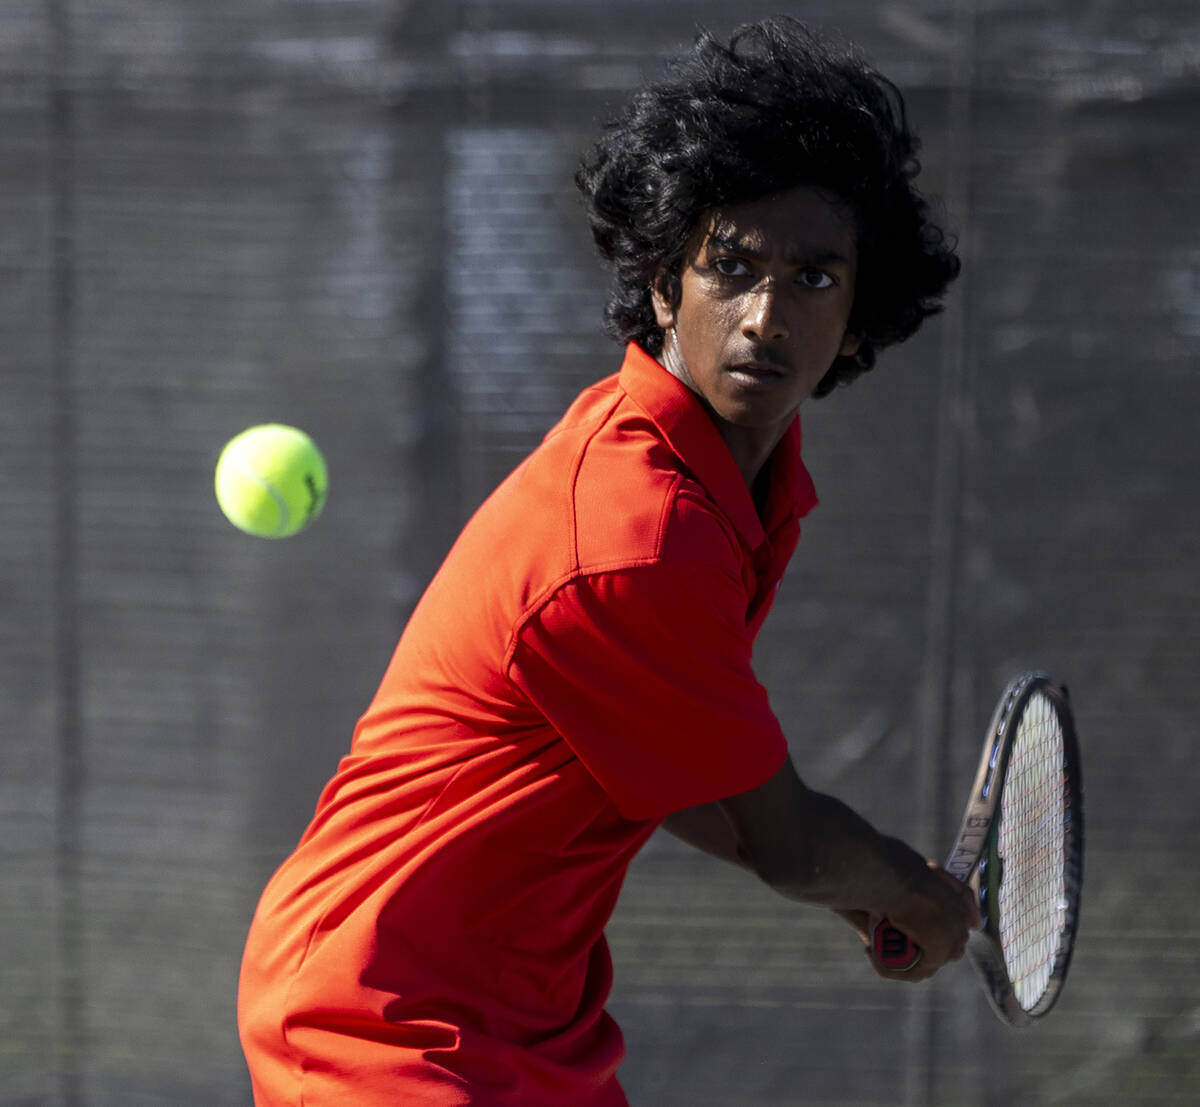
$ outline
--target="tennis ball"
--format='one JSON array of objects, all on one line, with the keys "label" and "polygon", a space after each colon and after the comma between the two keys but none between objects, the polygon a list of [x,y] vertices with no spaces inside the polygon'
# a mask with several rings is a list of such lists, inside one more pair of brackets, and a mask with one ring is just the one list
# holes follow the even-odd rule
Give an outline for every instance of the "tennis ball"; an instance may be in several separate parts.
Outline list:
[{"label": "tennis ball", "polygon": [[279,538],[293,535],[306,527],[321,511],[327,495],[327,472],[324,458],[309,436],[297,428],[280,424],[266,424],[251,427],[231,439],[222,450],[215,469],[216,498],[227,519],[235,526],[252,535],[267,538]]}]

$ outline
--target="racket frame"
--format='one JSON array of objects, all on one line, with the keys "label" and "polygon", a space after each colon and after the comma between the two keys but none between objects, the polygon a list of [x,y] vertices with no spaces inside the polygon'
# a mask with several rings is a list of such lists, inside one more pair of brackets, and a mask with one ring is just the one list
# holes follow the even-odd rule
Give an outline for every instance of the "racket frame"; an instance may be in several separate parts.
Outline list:
[{"label": "racket frame", "polygon": [[[1078,741],[1067,688],[1042,672],[1029,672],[1014,678],[1002,696],[993,715],[959,835],[944,868],[974,889],[985,927],[971,934],[966,952],[982,978],[986,994],[997,1016],[1014,1026],[1026,1026],[1047,1013],[1059,997],[1070,964],[1078,923],[1083,860],[1082,793]],[[1020,719],[1027,702],[1038,693],[1050,700],[1062,729],[1064,832],[1063,848],[1065,916],[1045,989],[1032,1008],[1025,1010],[1018,1000],[1005,961],[999,928],[999,892],[1002,863],[998,853],[998,808]]]},{"label": "racket frame", "polygon": [[[1002,694],[987,729],[982,753],[957,837],[943,868],[973,889],[985,926],[969,935],[967,954],[980,975],[990,1004],[1001,1019],[1013,1026],[1026,1026],[1049,1011],[1060,994],[1071,959],[1078,922],[1083,859],[1082,794],[1078,742],[1067,689],[1044,672],[1032,671],[1015,676]],[[1019,1002],[1007,970],[999,928],[999,891],[1002,862],[998,852],[998,810],[1011,754],[1024,707],[1039,692],[1051,701],[1063,732],[1063,796],[1066,815],[1064,854],[1066,913],[1047,986],[1032,1009],[1025,1010]],[[916,965],[921,951],[885,920],[870,936],[876,953],[892,968],[903,971]]]}]

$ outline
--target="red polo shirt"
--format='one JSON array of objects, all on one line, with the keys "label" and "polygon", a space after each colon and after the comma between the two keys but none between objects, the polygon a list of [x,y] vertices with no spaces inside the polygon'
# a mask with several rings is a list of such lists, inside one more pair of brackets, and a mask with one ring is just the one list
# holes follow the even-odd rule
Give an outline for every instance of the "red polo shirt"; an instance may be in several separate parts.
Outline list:
[{"label": "red polo shirt", "polygon": [[786,741],[751,667],[752,645],[816,494],[800,459],[798,420],[772,455],[770,492],[761,520],[727,446],[695,396],[640,349],[631,345],[620,373],[584,391],[557,426],[473,516],[414,612],[379,689],[297,849],[269,882],[251,929],[242,970],[238,1020],[258,1104],[612,1107],[626,1102],[614,1076],[624,1049],[619,1031],[604,1009],[612,968],[603,934],[630,859],[668,813],[757,787],[780,768]]}]

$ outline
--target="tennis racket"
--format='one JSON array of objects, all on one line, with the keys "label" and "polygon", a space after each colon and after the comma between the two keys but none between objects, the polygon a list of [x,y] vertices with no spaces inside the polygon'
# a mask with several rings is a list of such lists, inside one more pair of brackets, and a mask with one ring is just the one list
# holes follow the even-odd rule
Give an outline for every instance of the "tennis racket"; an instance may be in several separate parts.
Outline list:
[{"label": "tennis racket", "polygon": [[[984,927],[971,933],[967,949],[999,1018],[1021,1027],[1048,1013],[1060,994],[1072,955],[1079,914],[1083,845],[1082,798],[1078,744],[1067,689],[1040,672],[1021,674],[1008,685],[992,717],[957,841],[944,868],[976,890]],[[885,967],[902,971],[915,967],[921,952],[907,936],[884,919],[870,934],[874,955]]]}]

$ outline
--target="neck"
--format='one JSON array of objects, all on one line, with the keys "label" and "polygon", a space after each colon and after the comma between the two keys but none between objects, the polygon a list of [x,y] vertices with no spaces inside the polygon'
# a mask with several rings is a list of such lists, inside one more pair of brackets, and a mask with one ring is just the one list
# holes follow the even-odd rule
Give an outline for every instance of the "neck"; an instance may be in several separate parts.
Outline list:
[{"label": "neck", "polygon": [[760,477],[765,475],[768,462],[782,436],[781,432],[765,439],[759,428],[745,428],[726,422],[713,414],[717,427],[728,447],[749,489],[754,493]]},{"label": "neck", "polygon": [[729,449],[748,488],[754,493],[758,478],[787,428],[790,419],[777,428],[745,427],[726,421],[712,408],[693,379],[679,346],[674,330],[668,329],[659,362],[674,376],[695,393],[709,414]]}]

